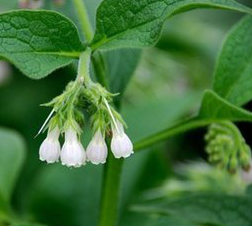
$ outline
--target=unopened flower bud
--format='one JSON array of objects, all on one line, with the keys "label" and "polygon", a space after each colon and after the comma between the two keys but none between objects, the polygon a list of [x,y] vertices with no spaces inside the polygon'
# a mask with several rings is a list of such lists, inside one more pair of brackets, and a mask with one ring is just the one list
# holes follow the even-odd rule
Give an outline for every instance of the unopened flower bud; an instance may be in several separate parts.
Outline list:
[{"label": "unopened flower bud", "polygon": [[238,163],[237,156],[232,156],[234,157],[231,157],[229,164],[228,169],[230,173],[235,173],[236,172],[238,167]]}]

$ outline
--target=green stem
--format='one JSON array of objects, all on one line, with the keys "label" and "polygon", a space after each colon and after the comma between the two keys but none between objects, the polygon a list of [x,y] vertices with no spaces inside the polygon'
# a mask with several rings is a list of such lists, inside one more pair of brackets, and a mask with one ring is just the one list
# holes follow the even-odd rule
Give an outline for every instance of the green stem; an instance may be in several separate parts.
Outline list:
[{"label": "green stem", "polygon": [[[115,159],[110,149],[110,142],[108,142],[109,151],[109,155],[106,163],[104,168],[103,177],[103,181],[101,203],[100,207],[99,226],[117,226],[118,216],[119,198],[120,188],[121,176],[123,165],[124,159]],[[108,90],[108,82],[106,81],[105,64],[104,60],[102,55],[97,55],[97,58],[92,60],[96,76],[98,81]]]},{"label": "green stem", "polygon": [[86,7],[83,1],[84,0],[73,0],[73,2],[77,11],[77,13],[79,18],[80,24],[81,22],[81,27],[88,42],[90,43],[92,41],[93,37],[93,31],[88,15]]},{"label": "green stem", "polygon": [[[117,225],[118,217],[119,199],[120,187],[121,177],[124,159],[115,159],[110,149],[110,142],[108,142],[109,151],[109,155],[107,161],[105,165],[103,179],[103,190],[101,199],[100,212],[99,226],[115,226]],[[105,80],[100,77],[98,77],[98,81],[100,81],[103,86],[108,89],[108,85],[105,81]],[[99,65],[94,64],[94,66],[98,66]],[[100,73],[99,69],[97,72]],[[103,66],[101,65],[100,65],[101,68]]]},{"label": "green stem", "polygon": [[78,71],[77,82],[84,83],[87,85],[91,83],[92,82],[90,76],[90,65],[91,53],[91,49],[89,48],[87,48],[80,56],[78,67]]},{"label": "green stem", "polygon": [[163,141],[170,137],[174,136],[181,133],[194,129],[207,126],[208,125],[215,122],[223,122],[223,120],[210,119],[208,120],[193,118],[175,126],[167,129],[143,139],[144,140],[139,141],[134,144],[134,151],[137,151],[142,150],[151,146],[155,144]]},{"label": "green stem", "polygon": [[117,225],[118,215],[119,197],[120,185],[121,174],[123,165],[123,159],[115,159],[113,155],[109,149],[109,156],[107,162],[105,166],[103,180],[103,188],[100,212],[99,226],[115,226]]},{"label": "green stem", "polygon": [[[121,174],[123,163],[123,159],[117,160],[115,159],[109,150],[109,156],[107,162],[105,166],[103,180],[103,189],[101,201],[100,213],[100,217],[99,226],[116,226],[117,222],[118,212],[119,197],[120,183]],[[85,6],[82,0],[73,0],[77,11],[79,19],[82,25],[82,29],[88,42],[91,42],[93,37],[93,32],[89,20]],[[91,79],[89,75],[89,67],[90,61],[91,51],[92,50],[88,49],[81,54],[79,64],[77,81],[82,82],[83,79],[86,86],[91,83]],[[102,84],[102,85],[108,89],[108,85],[105,78],[104,74],[101,74],[105,64],[102,61],[102,56],[99,57],[99,62],[95,62],[94,66],[96,71],[102,76],[97,78]]]}]

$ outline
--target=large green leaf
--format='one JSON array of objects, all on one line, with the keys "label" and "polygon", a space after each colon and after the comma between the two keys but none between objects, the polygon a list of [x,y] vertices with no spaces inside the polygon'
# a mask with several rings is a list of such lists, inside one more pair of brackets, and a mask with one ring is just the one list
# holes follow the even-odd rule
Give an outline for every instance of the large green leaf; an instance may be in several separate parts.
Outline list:
[{"label": "large green leaf", "polygon": [[64,66],[70,63],[72,59],[78,57],[83,48],[78,36],[77,28],[75,26],[69,19],[55,12],[49,11],[35,11],[24,10],[20,11],[16,11],[0,14],[0,55],[10,61],[26,75],[32,78],[37,79],[44,77],[56,69]]},{"label": "large green leaf", "polygon": [[135,210],[143,212],[157,213],[166,215],[179,216],[183,216],[183,219],[194,223],[201,224],[206,224],[226,226],[252,226],[252,198],[249,196],[244,196],[240,197],[224,195],[212,194],[207,194],[205,195],[192,195],[188,197],[184,197],[176,200],[170,201],[164,201],[158,204],[145,205],[141,206],[135,207]]},{"label": "large green leaf", "polygon": [[180,0],[176,1],[172,0],[140,0],[136,1],[128,0],[104,0],[99,7],[97,11],[95,36],[92,44],[93,49],[108,49],[124,47],[143,47],[155,44],[161,32],[162,27],[165,20],[173,15],[196,8],[217,8],[235,10],[242,12],[251,13],[252,11],[248,8],[240,4],[233,0]]},{"label": "large green leaf", "polygon": [[212,123],[225,120],[233,121],[237,122],[242,121],[252,121],[252,114],[248,111],[238,107],[230,103],[224,99],[219,96],[211,90],[207,90],[204,95],[198,115],[182,122],[174,126],[153,135],[145,138],[135,143],[134,148],[136,151],[147,147],[151,145],[165,140],[168,138],[177,134],[197,128],[206,126]]},{"label": "large green leaf", "polygon": [[9,201],[13,189],[16,181],[21,169],[24,160],[25,152],[25,147],[23,139],[16,133],[12,131],[6,129],[0,128],[0,194],[2,194],[3,199],[7,201]]},{"label": "large green leaf", "polygon": [[[121,93],[113,99],[118,103],[122,97],[124,92],[131,77],[139,61],[141,53],[140,50],[128,49],[120,49],[111,51],[104,53],[98,53],[93,55],[93,66],[94,64],[96,74],[101,72],[104,79],[98,82],[105,83],[109,87],[111,92],[116,93]],[[47,1],[45,5],[47,9],[51,9],[56,10],[63,14],[72,19],[80,30],[80,24],[76,15],[76,9],[75,9],[72,1],[66,1],[60,6],[56,6],[53,1]],[[96,9],[101,1],[102,0],[93,0],[91,1],[87,0],[83,0],[88,12],[89,18],[91,23],[94,28],[95,26],[95,15]],[[105,62],[105,68],[102,67]],[[104,81],[105,78],[108,81]]]},{"label": "large green leaf", "polygon": [[241,105],[251,100],[252,96],[252,40],[252,16],[247,16],[239,22],[230,33],[225,41],[220,55],[218,60],[216,72],[214,82],[214,90],[221,96],[231,102],[237,105]]}]

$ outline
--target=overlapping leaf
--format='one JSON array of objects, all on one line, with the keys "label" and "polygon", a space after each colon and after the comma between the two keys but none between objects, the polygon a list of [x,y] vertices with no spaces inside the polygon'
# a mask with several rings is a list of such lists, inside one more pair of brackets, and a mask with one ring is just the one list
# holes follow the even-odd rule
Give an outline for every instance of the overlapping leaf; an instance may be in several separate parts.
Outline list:
[{"label": "overlapping leaf", "polygon": [[215,8],[235,10],[242,12],[251,13],[252,10],[240,4],[233,0],[154,0],[104,0],[98,8],[96,20],[96,30],[94,40],[92,45],[93,49],[108,49],[124,47],[143,47],[155,44],[161,32],[162,27],[165,20],[173,15],[196,8]]},{"label": "overlapping leaf", "polygon": [[247,16],[239,22],[230,33],[224,43],[217,65],[214,83],[214,90],[221,96],[231,102],[237,105],[241,105],[251,100],[252,96],[252,31],[252,16]]},{"label": "overlapping leaf", "polygon": [[49,11],[33,11],[23,10],[21,11],[16,11],[0,14],[0,55],[10,61],[26,75],[32,78],[37,79],[44,77],[56,69],[71,63],[72,59],[78,57],[80,52],[84,49],[79,39],[77,29],[73,23],[63,16],[55,12]]}]

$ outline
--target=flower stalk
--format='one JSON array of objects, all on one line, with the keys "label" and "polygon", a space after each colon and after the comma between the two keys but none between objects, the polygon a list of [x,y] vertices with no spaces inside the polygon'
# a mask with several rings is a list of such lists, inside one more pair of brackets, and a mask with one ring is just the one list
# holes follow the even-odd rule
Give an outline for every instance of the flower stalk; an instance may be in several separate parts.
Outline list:
[{"label": "flower stalk", "polygon": [[[131,141],[124,131],[124,127],[125,123],[120,115],[111,105],[114,95],[107,91],[108,87],[105,83],[101,84],[93,82],[90,76],[90,68],[92,51],[88,46],[84,52],[80,54],[78,69],[78,73],[75,81],[69,83],[63,93],[44,106],[48,106],[54,108],[43,127],[48,130],[48,135],[41,147],[40,155],[41,159],[50,163],[57,162],[60,158],[62,165],[70,167],[80,167],[89,162],[96,165],[105,163],[103,181],[103,190],[101,199],[100,216],[99,226],[115,226],[117,222],[120,185],[121,174],[123,165],[123,158],[130,156],[133,152],[133,146]],[[73,0],[79,15],[81,21],[84,34],[88,41],[91,42],[93,36],[84,3],[79,0]],[[82,145],[80,139],[81,134],[86,121],[83,114],[84,110],[90,117],[93,136],[86,150]],[[59,137],[62,134],[64,138],[64,145],[60,148]],[[105,65],[98,65],[100,69]],[[95,72],[101,72],[101,70],[95,70]],[[97,75],[98,78],[102,77]]]}]

